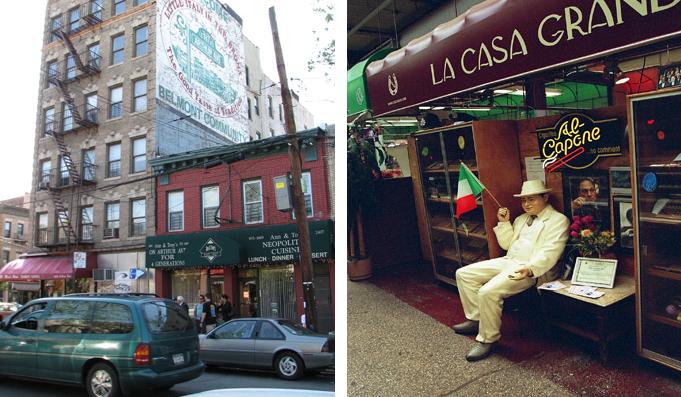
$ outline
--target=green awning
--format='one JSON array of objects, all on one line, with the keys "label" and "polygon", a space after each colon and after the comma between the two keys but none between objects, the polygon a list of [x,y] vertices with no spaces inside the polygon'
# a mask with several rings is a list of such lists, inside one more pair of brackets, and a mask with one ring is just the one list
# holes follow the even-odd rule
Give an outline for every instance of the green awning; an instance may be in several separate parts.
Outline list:
[{"label": "green awning", "polygon": [[[298,236],[296,223],[272,226],[240,228],[241,229],[156,236],[146,238],[146,268],[170,268],[216,267],[283,262],[294,262],[299,260]],[[333,221],[311,221],[309,225],[313,261],[333,258]]]},{"label": "green awning", "polygon": [[354,65],[347,73],[347,115],[349,120],[352,116],[356,116],[370,109],[369,99],[367,93],[367,87],[364,72],[367,65],[372,62],[383,58],[396,49],[390,48],[386,48],[375,53],[366,59]]}]

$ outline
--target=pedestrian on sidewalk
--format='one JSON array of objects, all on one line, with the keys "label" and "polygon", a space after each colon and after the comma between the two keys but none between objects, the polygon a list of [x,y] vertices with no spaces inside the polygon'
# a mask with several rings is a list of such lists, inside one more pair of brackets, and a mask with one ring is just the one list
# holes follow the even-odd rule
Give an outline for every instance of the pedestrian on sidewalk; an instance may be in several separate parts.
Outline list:
[{"label": "pedestrian on sidewalk", "polygon": [[201,318],[201,327],[202,333],[207,333],[211,331],[216,327],[217,319],[217,312],[216,305],[211,301],[210,294],[206,293],[205,295],[205,300],[202,306],[203,306]]},{"label": "pedestrian on sidewalk", "polygon": [[232,319],[233,313],[233,307],[229,299],[229,295],[223,294],[221,297],[220,304],[218,307],[219,319],[222,322],[226,322]]},{"label": "pedestrian on sidewalk", "polygon": [[187,315],[189,315],[189,308],[183,297],[184,296],[177,296],[176,299],[176,303],[179,305],[186,311]]},{"label": "pedestrian on sidewalk", "polygon": [[199,294],[199,303],[194,306],[194,319],[197,331],[197,332],[201,333],[205,333],[205,331],[202,327],[201,322],[202,324],[203,305],[205,302],[205,296],[201,294],[200,296]]},{"label": "pedestrian on sidewalk", "polygon": [[566,216],[555,210],[548,202],[550,189],[540,180],[531,180],[523,183],[521,193],[513,195],[521,199],[524,212],[510,224],[510,212],[508,208],[498,208],[498,224],[494,229],[500,248],[507,250],[506,256],[480,262],[459,268],[456,273],[456,281],[467,321],[452,327],[456,333],[468,335],[477,334],[476,339],[479,343],[470,350],[465,358],[469,361],[482,360],[490,355],[501,336],[500,332],[503,303],[504,299],[522,292],[535,285],[537,281],[541,283],[556,279],[559,273],[558,261],[562,254],[568,238],[569,221]]}]

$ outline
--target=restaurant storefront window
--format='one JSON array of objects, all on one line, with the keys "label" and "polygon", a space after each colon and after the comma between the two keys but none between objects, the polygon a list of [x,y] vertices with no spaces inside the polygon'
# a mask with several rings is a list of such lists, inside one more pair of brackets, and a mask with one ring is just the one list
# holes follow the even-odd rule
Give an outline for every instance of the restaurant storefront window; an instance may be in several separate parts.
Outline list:
[{"label": "restaurant storefront window", "polygon": [[200,290],[201,270],[180,269],[172,272],[171,279],[171,285],[173,297],[182,296],[190,309],[190,314],[193,313],[194,306],[199,303],[199,296],[202,292]]}]

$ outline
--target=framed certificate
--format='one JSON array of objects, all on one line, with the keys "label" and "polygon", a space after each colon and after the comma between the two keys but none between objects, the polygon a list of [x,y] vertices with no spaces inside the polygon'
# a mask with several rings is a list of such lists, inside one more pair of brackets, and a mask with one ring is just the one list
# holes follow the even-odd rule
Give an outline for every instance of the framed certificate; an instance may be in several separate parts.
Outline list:
[{"label": "framed certificate", "polygon": [[577,285],[583,285],[607,288],[613,288],[617,264],[617,259],[605,259],[595,258],[577,257],[571,283]]}]

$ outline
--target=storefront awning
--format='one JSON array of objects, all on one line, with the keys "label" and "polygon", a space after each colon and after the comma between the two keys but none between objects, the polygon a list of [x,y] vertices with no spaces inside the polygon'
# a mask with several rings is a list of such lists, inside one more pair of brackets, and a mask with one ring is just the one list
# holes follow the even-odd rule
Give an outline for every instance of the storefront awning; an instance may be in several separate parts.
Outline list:
[{"label": "storefront awning", "polygon": [[624,50],[681,35],[681,1],[677,0],[663,2],[633,1],[557,0],[489,0],[472,7],[465,13],[451,21],[439,26],[431,32],[412,41],[406,46],[367,66],[366,71],[368,90],[374,117],[395,113],[432,101],[460,93],[498,84],[531,74],[572,64],[577,64]]},{"label": "storefront awning", "polygon": [[[297,226],[292,224],[270,226],[252,227],[229,230],[146,237],[146,268],[169,268],[217,267],[284,262],[294,262],[299,259]],[[309,227],[313,260],[328,259],[333,258],[333,223],[329,221],[309,221]]]},{"label": "storefront awning", "polygon": [[[64,256],[54,257],[45,256],[43,257],[29,257],[22,259],[16,259],[10,262],[0,270],[0,281],[28,281],[58,279],[67,279],[73,277],[74,273],[72,258]],[[78,269],[76,273],[76,277],[91,277],[91,269]]]},{"label": "storefront awning", "polygon": [[369,100],[367,93],[365,74],[365,69],[368,64],[376,60],[382,59],[386,55],[394,50],[393,48],[386,48],[375,53],[366,59],[354,65],[347,73],[347,114],[349,122],[354,122],[361,114],[369,109]]}]

